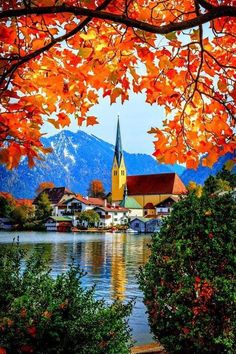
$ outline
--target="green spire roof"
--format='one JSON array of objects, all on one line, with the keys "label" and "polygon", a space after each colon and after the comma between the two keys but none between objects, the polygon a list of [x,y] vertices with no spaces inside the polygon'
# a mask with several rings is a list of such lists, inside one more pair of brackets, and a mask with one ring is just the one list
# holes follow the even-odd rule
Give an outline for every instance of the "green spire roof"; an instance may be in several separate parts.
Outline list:
[{"label": "green spire roof", "polygon": [[119,122],[119,118],[118,116],[117,129],[116,140],[115,151],[115,155],[118,165],[119,167],[122,159],[123,153],[121,139],[120,126]]},{"label": "green spire roof", "polygon": [[132,197],[128,197],[128,196],[126,197],[121,201],[120,206],[130,209],[142,209],[141,205]]}]

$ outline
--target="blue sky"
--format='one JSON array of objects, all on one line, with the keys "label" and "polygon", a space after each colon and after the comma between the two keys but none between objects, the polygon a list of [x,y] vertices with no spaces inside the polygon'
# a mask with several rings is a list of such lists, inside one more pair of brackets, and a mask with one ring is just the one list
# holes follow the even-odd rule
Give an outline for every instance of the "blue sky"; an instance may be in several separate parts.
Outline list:
[{"label": "blue sky", "polygon": [[[129,152],[136,153],[143,153],[152,154],[154,151],[153,140],[153,135],[147,134],[147,131],[152,127],[161,127],[162,121],[164,118],[164,110],[156,105],[151,106],[145,102],[145,96],[141,94],[131,94],[129,101],[122,104],[118,102],[118,103],[111,105],[108,97],[100,99],[100,103],[90,110],[91,115],[98,116],[100,124],[90,127],[79,127],[74,120],[69,128],[69,129],[75,132],[80,129],[90,134],[92,134],[108,142],[114,144],[115,142],[117,118],[119,114],[123,149]],[[59,132],[50,124],[46,124],[43,131],[49,135],[53,135]]]}]

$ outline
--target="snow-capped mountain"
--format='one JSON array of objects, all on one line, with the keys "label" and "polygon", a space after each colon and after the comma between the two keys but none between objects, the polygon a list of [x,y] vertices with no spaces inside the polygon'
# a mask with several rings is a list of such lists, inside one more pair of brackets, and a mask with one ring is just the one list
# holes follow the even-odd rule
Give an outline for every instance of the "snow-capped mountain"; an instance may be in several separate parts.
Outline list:
[{"label": "snow-capped mountain", "polygon": [[[43,138],[43,142],[45,146],[52,146],[53,152],[45,156],[43,161],[36,161],[36,166],[31,169],[28,168],[27,159],[23,159],[18,168],[12,171],[8,171],[2,166],[0,166],[0,190],[9,192],[19,198],[31,198],[35,196],[35,190],[41,182],[48,181],[54,182],[55,186],[65,186],[73,191],[86,195],[90,180],[97,179],[102,180],[106,191],[110,191],[110,183],[111,169],[114,152],[114,146],[94,136],[81,131],[75,133],[65,130],[49,138]],[[177,165],[166,165],[158,164],[151,156],[144,154],[133,154],[125,152],[124,153],[128,175],[157,173],[166,172],[176,172],[180,175],[184,171],[184,167]]]}]

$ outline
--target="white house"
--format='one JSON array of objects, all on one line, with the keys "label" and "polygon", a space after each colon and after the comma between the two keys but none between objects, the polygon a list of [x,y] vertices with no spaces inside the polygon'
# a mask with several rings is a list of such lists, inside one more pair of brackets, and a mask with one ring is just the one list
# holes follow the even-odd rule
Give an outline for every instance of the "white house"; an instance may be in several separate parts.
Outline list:
[{"label": "white house", "polygon": [[171,212],[173,208],[173,204],[175,204],[178,200],[179,199],[173,196],[170,196],[155,205],[156,209],[156,214],[160,216],[168,216]]},{"label": "white house", "polygon": [[129,209],[119,206],[102,206],[100,207],[95,207],[93,210],[99,214],[100,218],[99,225],[97,226],[102,227],[109,227],[115,225],[124,225],[128,223],[128,215]]},{"label": "white house", "polygon": [[82,197],[81,195],[74,195],[69,198],[64,200],[60,202],[56,205],[56,210],[57,216],[72,215],[73,215],[82,211],[89,210],[90,210],[97,206],[103,206],[105,202],[105,201],[99,198]]}]

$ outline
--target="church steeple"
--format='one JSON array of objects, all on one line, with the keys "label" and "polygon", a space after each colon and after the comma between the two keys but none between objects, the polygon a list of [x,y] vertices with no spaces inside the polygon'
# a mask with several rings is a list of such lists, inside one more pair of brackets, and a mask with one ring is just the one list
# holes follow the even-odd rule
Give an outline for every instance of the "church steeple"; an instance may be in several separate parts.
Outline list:
[{"label": "church steeple", "polygon": [[116,137],[116,141],[114,155],[112,170],[112,201],[115,202],[121,201],[123,199],[125,186],[126,186],[126,169],[125,165],[123,152],[122,147],[121,136],[119,118],[118,116],[117,128]]},{"label": "church steeple", "polygon": [[119,167],[122,159],[123,153],[122,147],[121,136],[120,130],[119,115],[118,118],[117,127],[116,140],[115,151],[115,155],[118,165]]}]

